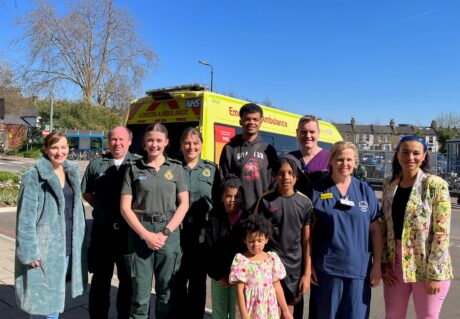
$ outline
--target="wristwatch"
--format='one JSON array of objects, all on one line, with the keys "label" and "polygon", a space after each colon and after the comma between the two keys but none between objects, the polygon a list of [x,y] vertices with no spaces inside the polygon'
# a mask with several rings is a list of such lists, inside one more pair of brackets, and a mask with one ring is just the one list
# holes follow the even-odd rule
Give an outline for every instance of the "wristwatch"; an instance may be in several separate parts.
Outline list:
[{"label": "wristwatch", "polygon": [[163,235],[168,236],[172,233],[171,232],[169,228],[167,227],[165,227],[162,231]]}]

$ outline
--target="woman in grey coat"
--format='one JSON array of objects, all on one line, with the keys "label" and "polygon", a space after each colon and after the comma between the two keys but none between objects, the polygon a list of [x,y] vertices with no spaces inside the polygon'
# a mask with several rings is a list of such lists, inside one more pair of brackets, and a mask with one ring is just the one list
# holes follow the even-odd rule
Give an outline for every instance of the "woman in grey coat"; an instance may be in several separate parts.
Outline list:
[{"label": "woman in grey coat", "polygon": [[35,166],[28,171],[23,177],[19,197],[17,220],[17,229],[15,267],[15,280],[16,296],[19,308],[30,314],[32,318],[59,318],[59,313],[64,311],[66,283],[66,277],[71,283],[71,296],[75,297],[82,294],[87,283],[86,249],[85,232],[85,218],[81,198],[79,166],[66,160],[69,149],[66,136],[61,132],[54,132],[46,137],[42,153],[45,155],[37,160]]}]

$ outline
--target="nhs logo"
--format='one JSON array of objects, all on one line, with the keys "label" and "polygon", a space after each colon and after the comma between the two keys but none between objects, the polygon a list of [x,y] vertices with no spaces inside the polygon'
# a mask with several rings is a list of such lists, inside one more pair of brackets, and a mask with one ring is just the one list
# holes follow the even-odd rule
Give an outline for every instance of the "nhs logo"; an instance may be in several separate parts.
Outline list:
[{"label": "nhs logo", "polygon": [[197,98],[195,99],[188,99],[185,103],[185,108],[199,108],[201,105],[201,99]]}]

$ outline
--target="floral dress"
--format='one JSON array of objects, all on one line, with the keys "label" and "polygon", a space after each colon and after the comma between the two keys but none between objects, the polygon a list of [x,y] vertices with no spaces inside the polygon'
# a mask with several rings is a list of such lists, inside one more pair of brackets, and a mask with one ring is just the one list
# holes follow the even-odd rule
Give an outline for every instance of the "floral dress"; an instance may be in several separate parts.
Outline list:
[{"label": "floral dress", "polygon": [[287,275],[285,269],[278,255],[274,252],[268,252],[269,256],[266,260],[260,261],[252,261],[241,254],[237,254],[234,258],[231,268],[229,279],[231,283],[243,282],[245,285],[244,291],[247,309],[251,319],[279,319],[279,314],[278,305],[275,290],[273,283],[284,278]]}]

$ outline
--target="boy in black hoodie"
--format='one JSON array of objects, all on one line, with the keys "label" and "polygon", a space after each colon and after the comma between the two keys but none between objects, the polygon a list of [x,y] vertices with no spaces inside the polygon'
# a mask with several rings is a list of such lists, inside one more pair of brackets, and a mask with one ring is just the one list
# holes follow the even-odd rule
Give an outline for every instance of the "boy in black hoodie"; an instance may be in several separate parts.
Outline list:
[{"label": "boy in black hoodie", "polygon": [[240,118],[240,124],[244,133],[234,136],[224,147],[220,159],[219,166],[221,179],[229,173],[235,174],[241,179],[244,196],[245,209],[251,211],[260,196],[267,191],[272,181],[272,166],[277,160],[277,153],[273,146],[263,141],[259,134],[259,130],[262,123],[263,111],[259,105],[253,103],[249,103],[242,106],[239,112]]}]

